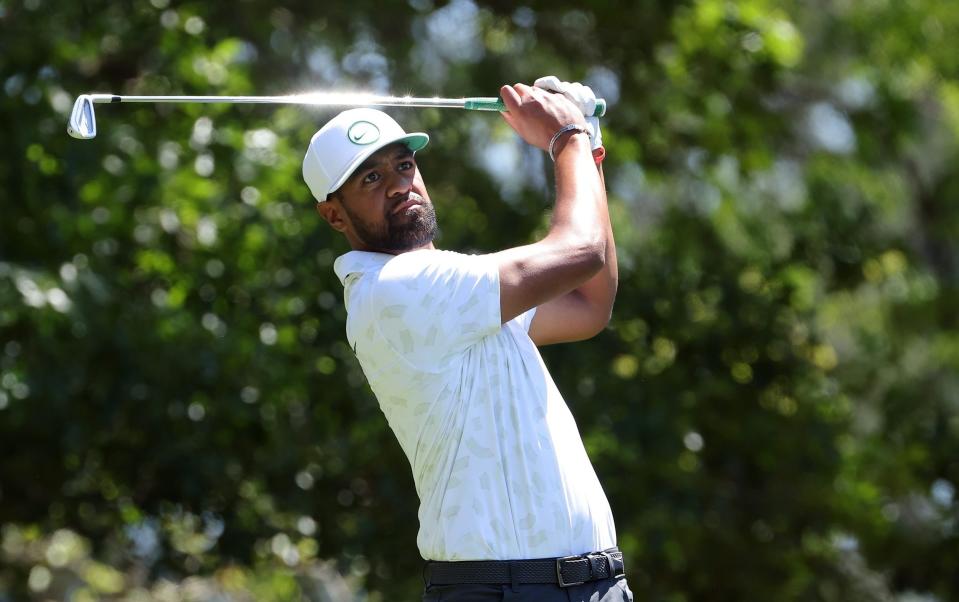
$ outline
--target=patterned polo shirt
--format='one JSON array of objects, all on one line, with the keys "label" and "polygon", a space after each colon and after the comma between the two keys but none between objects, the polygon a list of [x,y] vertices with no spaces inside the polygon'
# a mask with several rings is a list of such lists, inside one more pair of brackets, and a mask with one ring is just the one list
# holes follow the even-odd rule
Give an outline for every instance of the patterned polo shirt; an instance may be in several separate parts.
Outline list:
[{"label": "patterned polo shirt", "polygon": [[518,559],[552,557],[602,550],[616,545],[614,525],[608,502],[590,462],[572,416],[528,334],[535,309],[501,325],[498,267],[490,257],[435,250],[420,250],[397,255],[352,251],[336,259],[334,269],[344,286],[348,338],[382,410],[409,461],[420,501],[418,547],[425,560]]}]

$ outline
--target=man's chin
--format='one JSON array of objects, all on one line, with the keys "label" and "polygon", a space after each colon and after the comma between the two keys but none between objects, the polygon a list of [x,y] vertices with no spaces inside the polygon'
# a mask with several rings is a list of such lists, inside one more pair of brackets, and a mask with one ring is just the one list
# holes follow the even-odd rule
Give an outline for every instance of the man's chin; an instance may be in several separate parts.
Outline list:
[{"label": "man's chin", "polygon": [[433,240],[435,236],[435,230],[431,230],[414,234],[410,232],[410,236],[405,237],[400,241],[396,241],[399,243],[394,250],[402,252],[414,250],[430,244]]},{"label": "man's chin", "polygon": [[436,222],[431,213],[420,206],[414,206],[406,210],[405,215],[409,217],[409,221],[401,225],[391,238],[392,247],[394,251],[407,251],[422,247],[432,242],[436,233]]}]

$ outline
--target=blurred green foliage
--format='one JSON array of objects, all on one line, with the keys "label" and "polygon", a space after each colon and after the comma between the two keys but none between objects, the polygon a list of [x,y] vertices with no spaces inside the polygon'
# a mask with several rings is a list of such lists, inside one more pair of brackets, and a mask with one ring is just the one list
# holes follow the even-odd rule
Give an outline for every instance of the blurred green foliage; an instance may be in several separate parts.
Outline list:
[{"label": "blurred green foliage", "polygon": [[[414,600],[422,587],[415,541],[417,504],[407,466],[345,341],[341,289],[330,266],[346,245],[320,223],[299,173],[302,151],[331,110],[232,106],[99,106],[97,139],[74,141],[63,131],[75,95],[93,91],[153,94],[275,94],[316,89],[475,96],[548,73],[587,82],[609,100],[606,173],[621,263],[620,293],[610,328],[593,341],[543,351],[574,413],[613,507],[638,600],[950,600],[959,597],[956,484],[959,480],[959,74],[959,4],[933,1],[690,0],[673,2],[383,2],[317,3],[0,1],[0,204],[0,600],[41,598],[322,600],[351,588],[371,600]],[[492,251],[524,242],[543,230],[551,188],[543,154],[524,148],[496,116],[439,110],[395,110],[404,126],[429,130],[433,143],[418,158],[439,213],[442,247]]]}]

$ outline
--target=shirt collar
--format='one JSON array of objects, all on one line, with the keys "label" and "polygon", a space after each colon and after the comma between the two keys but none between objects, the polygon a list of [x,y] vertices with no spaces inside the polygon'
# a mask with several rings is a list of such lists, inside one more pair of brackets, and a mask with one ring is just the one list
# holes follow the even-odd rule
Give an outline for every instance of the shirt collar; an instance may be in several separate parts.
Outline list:
[{"label": "shirt collar", "polygon": [[335,260],[333,268],[341,282],[345,287],[347,278],[352,274],[360,274],[380,268],[395,256],[389,254],[354,250],[346,253]]}]

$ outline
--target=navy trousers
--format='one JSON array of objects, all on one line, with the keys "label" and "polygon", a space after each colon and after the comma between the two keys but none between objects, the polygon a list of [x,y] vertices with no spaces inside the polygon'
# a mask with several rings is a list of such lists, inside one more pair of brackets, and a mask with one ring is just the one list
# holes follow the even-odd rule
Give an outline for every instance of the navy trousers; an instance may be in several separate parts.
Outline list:
[{"label": "navy trousers", "polygon": [[518,585],[514,588],[509,585],[461,584],[447,585],[430,585],[426,587],[422,600],[426,602],[633,602],[633,595],[627,585],[625,578],[595,581],[565,588],[549,584],[530,584]]}]

